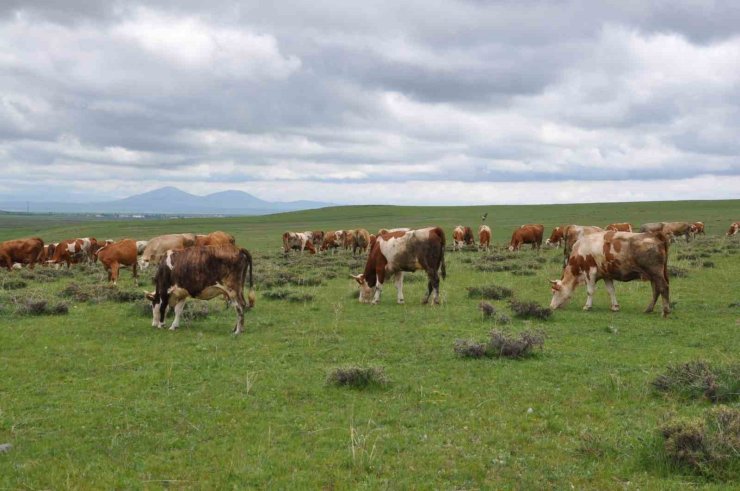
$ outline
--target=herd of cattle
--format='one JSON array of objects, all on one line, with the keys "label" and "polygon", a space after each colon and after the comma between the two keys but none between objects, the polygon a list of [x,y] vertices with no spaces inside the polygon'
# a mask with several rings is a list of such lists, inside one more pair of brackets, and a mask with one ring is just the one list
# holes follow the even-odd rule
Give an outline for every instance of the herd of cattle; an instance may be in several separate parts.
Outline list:
[{"label": "herd of cattle", "polygon": [[[237,316],[234,333],[242,333],[244,310],[254,305],[252,257],[247,250],[236,246],[234,236],[218,231],[205,235],[185,233],[158,236],[147,241],[136,241],[131,239],[98,241],[91,237],[71,239],[45,245],[41,238],[16,239],[0,243],[0,265],[10,270],[25,264],[31,269],[37,264],[57,265],[100,261],[108,274],[108,281],[116,285],[121,267],[131,267],[135,278],[138,270],[156,263],[155,291],[145,293],[152,304],[152,326],[162,328],[168,307],[172,306],[175,317],[170,329],[178,328],[186,297],[209,299],[222,296],[236,308]],[[590,309],[596,281],[603,279],[611,299],[611,310],[619,311],[613,281],[649,280],[654,294],[646,311],[651,313],[658,298],[662,297],[664,317],[670,312],[667,266],[668,245],[674,237],[684,236],[688,242],[694,234],[704,234],[704,224],[700,222],[659,222],[643,224],[635,234],[630,223],[615,223],[605,227],[570,225],[554,228],[546,245],[564,248],[563,274],[560,280],[551,280],[552,299],[549,307],[556,309],[567,302],[577,285],[585,282],[587,290],[586,310]],[[393,277],[397,292],[397,303],[404,303],[403,288],[404,272],[425,271],[428,277],[428,288],[422,302],[439,303],[439,282],[446,277],[445,252],[445,233],[439,226],[413,230],[408,228],[381,229],[374,235],[363,229],[329,231],[285,232],[282,237],[284,255],[294,250],[309,252],[351,250],[353,254],[368,253],[365,269],[361,274],[350,276],[358,282],[360,303],[379,303],[386,277]],[[540,249],[545,226],[538,224],[525,224],[513,231],[508,250],[516,252],[524,243]],[[453,252],[477,244],[471,227],[459,225],[453,229]],[[489,250],[492,238],[491,227],[482,224],[478,230],[478,250]],[[740,222],[734,222],[727,232],[728,236],[740,233]],[[244,289],[248,278],[250,293],[244,298]]]}]

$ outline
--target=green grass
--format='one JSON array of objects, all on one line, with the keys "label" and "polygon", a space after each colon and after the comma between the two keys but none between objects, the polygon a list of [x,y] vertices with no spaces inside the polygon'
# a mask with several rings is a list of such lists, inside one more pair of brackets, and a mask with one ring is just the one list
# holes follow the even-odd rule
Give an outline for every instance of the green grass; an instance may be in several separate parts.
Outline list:
[{"label": "green grass", "polygon": [[[49,241],[78,236],[147,238],[167,232],[226,230],[254,253],[258,295],[255,309],[247,313],[245,334],[230,335],[236,314],[216,299],[175,332],[153,329],[143,306],[143,289],[152,289],[148,277],[135,285],[127,269],[120,274],[119,290],[142,292],[142,301],[122,302],[126,295],[100,294],[82,302],[59,294],[73,282],[87,292],[105,288],[102,268],[73,268],[73,276],[0,271],[0,283],[21,278],[28,286],[0,292],[0,443],[13,443],[12,451],[0,455],[0,488],[244,488],[313,489],[320,488],[565,489],[624,489],[678,489],[690,484],[716,490],[730,488],[735,484],[674,468],[664,456],[657,431],[667,414],[700,417],[711,403],[652,390],[651,381],[673,364],[702,359],[723,364],[738,363],[740,302],[740,241],[722,236],[738,210],[738,201],[506,207],[350,207],[250,218],[102,222],[0,215],[0,240],[36,234]],[[487,210],[499,255],[514,226],[534,221],[550,226],[570,222],[604,225],[613,221],[703,220],[709,237],[672,245],[670,263],[687,271],[686,277],[671,278],[671,296],[676,305],[669,319],[641,313],[650,298],[650,285],[640,282],[616,284],[622,312],[612,313],[603,283],[598,285],[592,312],[581,312],[586,293],[581,286],[568,306],[545,321],[514,318],[507,298],[490,302],[514,320],[505,330],[543,329],[547,335],[543,350],[525,360],[459,358],[454,351],[455,339],[486,339],[495,322],[484,318],[465,288],[495,285],[512,289],[514,299],[546,304],[550,298],[548,279],[559,277],[562,250],[522,251],[505,271],[479,270],[486,261],[478,252],[447,253],[448,277],[441,285],[443,304],[437,307],[420,305],[426,281],[409,281],[405,287],[406,305],[396,305],[393,285],[387,285],[381,306],[359,305],[349,273],[359,273],[362,263],[346,254],[281,258],[279,251],[282,231],[441,224],[448,232],[458,223],[474,226]],[[358,390],[326,384],[327,372],[346,366],[382,367],[389,384]],[[70,303],[68,315],[18,316],[5,306],[26,296]],[[287,298],[266,299],[268,292],[290,291]]]}]

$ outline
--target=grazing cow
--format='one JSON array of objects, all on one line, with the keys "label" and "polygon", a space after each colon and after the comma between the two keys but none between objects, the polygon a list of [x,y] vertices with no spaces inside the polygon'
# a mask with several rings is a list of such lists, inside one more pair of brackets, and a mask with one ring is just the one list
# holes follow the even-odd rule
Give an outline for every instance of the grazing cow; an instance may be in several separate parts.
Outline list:
[{"label": "grazing cow", "polygon": [[59,243],[49,243],[51,244],[44,245],[44,247],[42,255],[42,261],[38,261],[43,263],[47,263],[53,258],[54,252],[56,248]]},{"label": "grazing cow", "polygon": [[550,237],[546,241],[546,245],[551,246],[560,247],[564,241],[565,237],[565,226],[556,226],[551,233]]},{"label": "grazing cow", "polygon": [[148,244],[148,241],[142,241],[144,240],[140,241],[136,241],[137,253],[138,256],[142,255],[145,249]]},{"label": "grazing cow", "polygon": [[179,234],[169,234],[156,237],[149,240],[139,258],[139,267],[143,270],[148,268],[151,263],[157,264],[166,254],[168,250],[178,250],[192,247],[195,243],[196,238],[194,234],[190,233],[183,233]]},{"label": "grazing cow", "polygon": [[124,239],[117,242],[103,246],[97,252],[97,257],[108,273],[108,281],[116,286],[120,267],[132,267],[133,277],[137,279],[137,250],[136,241],[129,239]]},{"label": "grazing cow", "polygon": [[705,235],[704,227],[704,223],[700,221],[698,222],[694,222],[691,226],[691,233],[695,235],[698,234]]},{"label": "grazing cow", "polygon": [[359,250],[360,253],[365,253],[367,250],[370,243],[370,233],[365,229],[361,228],[353,231],[353,239],[352,252],[355,256]]},{"label": "grazing cow", "polygon": [[205,235],[199,234],[195,235],[195,246],[206,246],[231,245],[235,245],[235,239],[232,235],[225,232],[220,231],[216,231]]},{"label": "grazing cow", "polygon": [[428,303],[430,297],[434,292],[433,303],[439,304],[439,269],[443,280],[447,276],[444,257],[445,237],[443,230],[437,226],[405,232],[390,232],[378,236],[375,243],[368,256],[363,274],[349,275],[356,280],[360,288],[359,299],[361,303],[379,303],[383,286],[386,276],[393,275],[397,292],[397,300],[399,304],[404,303],[403,288],[403,273],[424,270],[428,276],[428,290],[421,303]]},{"label": "grazing cow", "polygon": [[57,264],[66,263],[68,269],[72,263],[76,264],[84,260],[91,261],[93,247],[97,247],[97,241],[93,238],[78,238],[76,239],[69,239],[61,241],[55,248],[52,258],[46,262],[50,264]]},{"label": "grazing cow", "polygon": [[540,224],[525,224],[513,232],[508,250],[511,251],[515,251],[519,249],[522,244],[532,244],[532,248],[539,250],[541,246],[544,230],[544,226]]},{"label": "grazing cow", "polygon": [[308,232],[305,233],[309,234],[310,232],[311,241],[314,246],[314,247],[317,251],[321,246],[323,244],[324,236],[325,235],[324,231],[318,230],[314,231]]},{"label": "grazing cow", "polygon": [[344,231],[343,247],[346,251],[352,249],[354,242],[354,231],[352,230],[351,230]]},{"label": "grazing cow", "polygon": [[332,253],[342,246],[344,242],[345,232],[341,230],[337,231],[328,231],[325,233],[323,242],[321,246],[321,251],[325,251],[331,249]]},{"label": "grazing cow", "polygon": [[583,310],[591,310],[596,281],[603,279],[611,300],[611,311],[619,311],[619,305],[616,298],[613,281],[630,281],[643,278],[650,280],[652,287],[652,299],[645,312],[652,312],[659,295],[662,296],[664,318],[670,313],[669,282],[667,268],[668,248],[669,240],[663,232],[654,233],[607,232],[586,234],[575,243],[560,280],[551,280],[552,299],[550,305],[553,310],[559,308],[568,301],[577,285],[585,282],[587,287],[587,300]]},{"label": "grazing cow", "polygon": [[465,245],[475,245],[473,233],[471,228],[466,226],[457,225],[453,231],[453,251],[458,250],[463,250]]},{"label": "grazing cow", "polygon": [[646,223],[640,226],[639,231],[641,233],[653,233],[662,232],[664,224],[664,222],[653,222],[651,223]]},{"label": "grazing cow", "polygon": [[284,254],[288,254],[292,250],[298,250],[302,253],[304,249],[308,249],[311,254],[315,254],[316,252],[310,237],[306,233],[294,232],[286,232],[282,235]]},{"label": "grazing cow", "polygon": [[[251,254],[245,249],[230,245],[193,247],[176,251],[169,251],[159,264],[155,278],[156,290],[145,294],[152,303],[152,327],[164,328],[164,319],[169,305],[174,305],[175,317],[169,329],[174,330],[179,327],[185,300],[189,297],[206,300],[225,295],[231,302],[237,313],[237,320],[233,333],[238,334],[243,331],[245,308],[253,308],[255,299],[252,274],[253,270]],[[248,304],[243,295],[247,273],[249,278]]]},{"label": "grazing cow", "polygon": [[632,232],[633,230],[631,224],[626,222],[621,222],[623,223],[613,223],[608,225],[608,226],[604,229],[608,231],[623,232]]},{"label": "grazing cow", "polygon": [[35,238],[19,239],[5,241],[0,243],[0,267],[4,266],[10,271],[13,267],[15,263],[22,264],[28,264],[29,269],[33,269],[36,263],[42,260],[44,249],[44,243],[42,239],[33,237]]},{"label": "grazing cow", "polygon": [[684,234],[687,244],[689,242],[691,234],[692,224],[687,222],[664,222],[662,230],[662,233],[668,236],[672,239]]},{"label": "grazing cow", "polygon": [[485,249],[485,252],[489,250],[492,233],[490,227],[486,225],[479,225],[479,244],[478,249],[480,250]]},{"label": "grazing cow", "polygon": [[739,233],[740,231],[740,222],[733,222],[726,233],[726,236],[733,236]]}]

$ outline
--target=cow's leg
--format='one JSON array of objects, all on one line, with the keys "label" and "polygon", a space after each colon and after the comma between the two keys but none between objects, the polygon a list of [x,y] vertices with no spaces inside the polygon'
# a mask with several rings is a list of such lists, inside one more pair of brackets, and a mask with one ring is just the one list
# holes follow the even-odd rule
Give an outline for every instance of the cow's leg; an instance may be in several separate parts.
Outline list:
[{"label": "cow's leg", "polygon": [[376,283],[373,301],[372,300],[372,304],[378,304],[380,301],[384,279],[385,279],[385,270],[384,266],[376,268]]},{"label": "cow's leg", "polygon": [[153,319],[152,320],[152,327],[159,328],[164,328],[164,324],[163,320],[165,315],[160,311],[164,308],[161,298],[160,301],[152,306]]},{"label": "cow's leg", "polygon": [[111,266],[111,271],[110,276],[112,280],[114,286],[117,285],[117,280],[118,278],[120,265],[116,262],[114,262]]},{"label": "cow's leg", "polygon": [[586,281],[587,298],[586,303],[582,309],[586,311],[591,310],[593,301],[593,296],[595,289],[595,281],[591,275]]},{"label": "cow's leg", "polygon": [[649,278],[651,284],[652,292],[652,299],[645,311],[645,313],[649,313],[653,312],[655,304],[659,296],[659,292],[656,283],[656,278],[653,276]]},{"label": "cow's leg", "polygon": [[656,280],[656,287],[658,291],[662,298],[662,302],[663,310],[662,315],[665,319],[670,313],[669,287],[669,284],[662,275]]},{"label": "cow's leg", "polygon": [[611,310],[615,312],[619,311],[620,307],[617,300],[615,292],[614,282],[610,279],[604,279],[606,289],[609,294],[611,302]]},{"label": "cow's leg", "polygon": [[137,261],[134,261],[133,265],[132,266],[133,278],[138,278]]},{"label": "cow's leg", "polygon": [[180,324],[180,320],[185,303],[185,298],[177,302],[174,307],[175,316],[173,321],[169,329],[170,330],[174,330],[178,328]]},{"label": "cow's leg", "polygon": [[395,286],[397,290],[397,304],[404,304],[403,286],[404,272],[402,271],[395,274],[394,279]]}]

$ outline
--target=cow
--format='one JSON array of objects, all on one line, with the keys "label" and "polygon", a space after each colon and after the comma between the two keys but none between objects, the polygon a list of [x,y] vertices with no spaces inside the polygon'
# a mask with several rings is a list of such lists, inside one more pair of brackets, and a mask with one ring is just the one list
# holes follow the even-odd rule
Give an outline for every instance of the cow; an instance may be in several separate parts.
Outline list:
[{"label": "cow", "polygon": [[94,247],[97,248],[97,241],[93,238],[85,238],[69,239],[61,241],[55,248],[51,259],[46,261],[49,264],[57,264],[66,263],[68,269],[71,264],[75,264],[83,261],[92,261],[92,251]]},{"label": "cow", "polygon": [[604,229],[608,231],[623,232],[633,232],[631,224],[626,222],[622,222],[620,223],[613,223],[609,225]]},{"label": "cow", "polygon": [[351,230],[344,231],[343,247],[346,251],[352,249],[354,242],[354,231],[352,230]]},{"label": "cow", "polygon": [[149,240],[139,258],[139,267],[143,270],[147,269],[151,263],[158,264],[161,258],[165,256],[168,250],[178,250],[192,247],[195,243],[196,238],[194,234],[190,233],[182,233],[180,234],[169,234],[156,237]]},{"label": "cow", "polygon": [[483,250],[487,251],[489,250],[492,233],[490,227],[486,225],[480,225],[478,235],[479,233],[479,240],[478,251]]},{"label": "cow", "polygon": [[343,246],[344,242],[345,232],[341,230],[337,231],[327,231],[324,236],[323,242],[321,246],[321,251],[326,251],[330,249],[332,250],[332,253],[339,248]]},{"label": "cow", "polygon": [[362,254],[366,252],[370,243],[370,233],[365,229],[361,228],[353,231],[352,235],[353,239],[352,252],[354,256],[358,252]]},{"label": "cow", "polygon": [[0,267],[5,266],[10,271],[16,263],[21,264],[28,264],[28,269],[34,269],[36,262],[42,261],[44,249],[44,244],[43,240],[37,237],[32,238],[18,239],[0,242]]},{"label": "cow", "polygon": [[305,233],[309,234],[310,232],[311,241],[315,249],[318,250],[321,246],[323,242],[325,233],[323,232],[325,231],[317,230],[316,231],[306,232]]},{"label": "cow", "polygon": [[137,253],[138,256],[142,255],[145,249],[148,244],[148,241],[140,240],[142,241],[136,241]]},{"label": "cow", "polygon": [[53,257],[56,246],[60,243],[51,243],[44,246],[42,257],[42,261],[38,262],[44,263],[48,263]]},{"label": "cow", "polygon": [[457,225],[453,231],[453,251],[458,250],[462,251],[465,245],[475,245],[473,233],[471,228],[467,226]]},{"label": "cow", "polygon": [[560,280],[550,280],[552,295],[550,308],[554,310],[560,308],[568,301],[577,285],[585,282],[587,289],[587,300],[583,310],[591,310],[596,281],[603,279],[610,297],[612,311],[619,311],[619,305],[616,298],[613,281],[631,281],[637,279],[648,279],[652,286],[652,299],[645,312],[652,312],[658,297],[662,296],[663,310],[663,317],[667,317],[670,312],[669,285],[667,266],[669,238],[661,232],[654,233],[636,233],[605,231],[606,232],[586,234],[574,244],[566,266]]},{"label": "cow", "polygon": [[302,253],[305,248],[312,254],[317,253],[310,238],[306,233],[296,232],[285,232],[282,237],[283,243],[283,250],[284,254],[288,254],[292,250],[298,250]]},{"label": "cow", "polygon": [[232,235],[225,232],[220,231],[216,231],[205,235],[199,234],[195,235],[195,246],[210,246],[225,245],[229,244],[231,245],[235,245],[235,239]]},{"label": "cow", "polygon": [[694,235],[700,234],[705,236],[704,223],[700,221],[698,222],[694,222],[691,226],[691,233]]},{"label": "cow", "polygon": [[[206,300],[225,295],[236,309],[237,321],[232,333],[237,334],[243,332],[245,308],[254,308],[255,296],[253,285],[253,266],[251,254],[245,249],[229,245],[191,247],[175,251],[171,250],[160,261],[155,278],[156,290],[152,292],[146,292],[146,298],[152,302],[152,327],[163,328],[168,306],[174,305],[175,317],[169,329],[174,330],[179,327],[185,300],[189,297]],[[244,295],[244,288],[248,274],[250,289],[246,301]]]},{"label": "cow", "polygon": [[368,256],[364,272],[357,275],[350,275],[359,284],[359,302],[365,303],[379,304],[385,277],[393,275],[397,292],[397,303],[404,304],[403,287],[404,272],[425,271],[428,277],[428,290],[421,303],[427,304],[433,292],[433,304],[439,304],[439,285],[440,273],[442,279],[446,279],[446,269],[444,256],[445,240],[444,232],[439,226],[406,231],[390,232],[378,236]]},{"label": "cow", "polygon": [[546,241],[546,245],[550,246],[554,246],[558,248],[561,247],[562,243],[564,242],[565,236],[564,232],[566,227],[564,226],[556,226],[551,233],[550,237]]},{"label": "cow", "polygon": [[539,250],[541,246],[544,230],[544,226],[540,224],[525,224],[513,232],[508,250],[511,251],[515,251],[519,249],[522,244],[532,244],[532,248]]},{"label": "cow", "polygon": [[686,242],[688,243],[690,239],[691,235],[692,224],[687,222],[664,222],[663,224],[662,233],[668,236],[673,239],[681,235],[685,236]]},{"label": "cow", "polygon": [[129,239],[124,239],[111,244],[106,244],[97,251],[97,257],[105,269],[108,273],[108,281],[116,286],[120,267],[132,267],[133,277],[137,279],[137,250],[136,241]]},{"label": "cow", "polygon": [[584,226],[572,224],[564,227],[564,266],[566,265],[573,246],[577,240],[584,236],[593,233],[602,232],[605,230],[596,226]]},{"label": "cow", "polygon": [[739,233],[740,231],[740,221],[736,222],[733,222],[726,233],[726,236],[733,236]]},{"label": "cow", "polygon": [[646,223],[640,226],[639,231],[641,233],[651,233],[662,232],[664,226],[664,222],[653,222],[651,223]]}]

